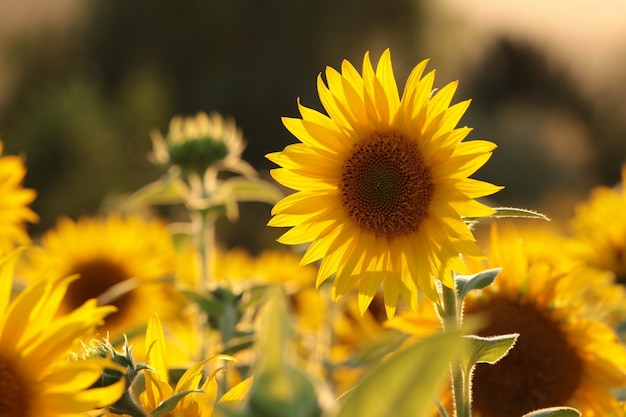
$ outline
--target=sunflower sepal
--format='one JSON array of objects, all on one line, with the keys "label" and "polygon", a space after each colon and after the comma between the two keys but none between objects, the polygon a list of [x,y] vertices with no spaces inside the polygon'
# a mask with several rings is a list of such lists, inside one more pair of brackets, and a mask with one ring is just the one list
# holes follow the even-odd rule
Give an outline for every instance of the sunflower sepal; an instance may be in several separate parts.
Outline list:
[{"label": "sunflower sepal", "polygon": [[552,408],[547,408],[533,411],[529,413],[523,415],[522,417],[580,417],[581,413],[577,410],[573,408],[569,407],[550,407]]},{"label": "sunflower sepal", "polygon": [[469,292],[473,290],[483,289],[493,283],[500,272],[502,268],[494,268],[485,270],[473,275],[464,275],[458,274],[454,277],[457,295],[459,302],[462,302]]},{"label": "sunflower sepal", "polygon": [[109,356],[113,364],[125,370],[125,374],[115,369],[110,370],[110,375],[107,375],[107,368],[104,372],[100,382],[104,386],[108,385],[107,379],[114,378],[119,375],[118,379],[123,376],[125,379],[126,388],[123,394],[115,403],[110,406],[108,411],[113,414],[124,415],[129,415],[135,417],[141,417],[147,415],[140,406],[135,394],[145,390],[145,379],[141,371],[151,369],[148,365],[135,363],[132,353],[132,345],[129,345],[126,335],[124,339],[123,352],[118,352],[106,338],[103,342],[95,342],[98,344],[97,349],[93,348],[94,351],[99,351],[99,355],[103,357]]}]

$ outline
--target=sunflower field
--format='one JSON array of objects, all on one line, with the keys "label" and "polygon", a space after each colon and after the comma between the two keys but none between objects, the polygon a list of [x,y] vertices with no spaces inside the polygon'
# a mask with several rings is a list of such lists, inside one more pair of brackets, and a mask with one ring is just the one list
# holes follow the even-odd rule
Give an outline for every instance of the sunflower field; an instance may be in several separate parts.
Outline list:
[{"label": "sunflower field", "polygon": [[[359,416],[418,415],[497,416],[624,415],[619,391],[626,379],[626,351],[616,331],[624,319],[625,227],[604,226],[606,218],[621,218],[626,210],[626,189],[597,188],[579,207],[567,237],[542,224],[549,218],[531,210],[489,206],[478,201],[503,187],[470,178],[491,157],[495,144],[482,140],[465,140],[472,129],[457,126],[470,101],[451,104],[457,82],[433,92],[434,71],[426,72],[427,60],[415,65],[399,95],[389,50],[385,50],[374,68],[367,52],[360,72],[346,60],[338,71],[330,67],[318,79],[318,91],[326,114],[298,104],[301,118],[283,118],[284,125],[299,141],[266,157],[281,167],[271,170],[275,182],[295,191],[286,195],[242,159],[243,137],[235,122],[215,113],[173,118],[166,134],[154,131],[152,161],[164,170],[162,176],[123,199],[116,211],[98,217],[64,218],[32,244],[24,225],[39,218],[29,207],[36,192],[22,186],[26,168],[23,158],[3,155],[0,164],[3,191],[2,258],[2,416],[124,415],[129,416]],[[288,228],[278,242],[297,248],[267,251],[257,256],[216,246],[215,223],[221,215],[236,220],[238,204],[255,200],[273,205],[269,226]],[[155,214],[154,205],[183,207],[186,216],[170,222]],[[482,249],[472,231],[481,222],[491,223]],[[498,225],[501,218],[535,219],[532,226]]]},{"label": "sunflower field", "polygon": [[[38,124],[24,115],[2,125],[0,147],[0,417],[579,417],[626,417],[626,158],[614,165],[619,181],[594,185],[578,198],[565,193],[536,208],[529,197],[512,202],[506,177],[499,179],[488,166],[518,165],[514,149],[499,155],[498,138],[476,139],[470,119],[486,124],[492,111],[471,114],[472,99],[457,99],[463,79],[441,84],[430,59],[419,58],[407,65],[396,63],[394,48],[374,48],[326,67],[309,81],[312,92],[291,99],[290,115],[277,119],[289,142],[262,150],[266,169],[246,155],[250,139],[239,121],[219,109],[172,114],[166,127],[153,126],[139,135],[149,150],[131,181],[106,162],[111,150],[85,162],[83,179],[76,171],[50,190],[28,182],[28,175],[47,154],[49,164],[63,165],[64,154],[51,145],[31,162],[28,141],[13,141],[10,132],[34,137]],[[75,122],[60,129],[71,137],[86,119],[98,144],[122,131],[94,129],[97,111],[84,107]],[[529,194],[552,172],[538,160],[522,166]],[[166,109],[128,114],[131,105],[119,110],[139,129]],[[108,175],[133,185],[122,191],[97,196]],[[147,93],[139,106],[158,106],[162,98]],[[50,131],[55,108],[46,106]],[[97,210],[85,209],[95,197],[100,201]],[[72,151],[80,155],[79,142],[73,142]],[[73,208],[58,216],[64,203]],[[144,74],[134,81],[151,83]],[[251,213],[264,224],[249,222]],[[516,124],[525,123],[518,110]]]}]

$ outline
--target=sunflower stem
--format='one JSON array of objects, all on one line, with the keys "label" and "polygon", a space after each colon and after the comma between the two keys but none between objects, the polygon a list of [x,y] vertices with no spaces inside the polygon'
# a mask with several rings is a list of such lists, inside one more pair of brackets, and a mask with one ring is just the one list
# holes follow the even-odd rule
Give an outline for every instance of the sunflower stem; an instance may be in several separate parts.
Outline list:
[{"label": "sunflower stem", "polygon": [[[212,271],[214,247],[215,245],[215,233],[214,216],[212,212],[205,208],[198,208],[190,207],[192,217],[194,246],[199,258],[199,281],[196,288],[206,294],[209,290]],[[208,201],[213,191],[208,185],[214,183],[205,177],[203,178],[196,177],[196,183],[195,187],[191,187],[193,193],[195,194],[194,199],[202,201]],[[207,343],[206,338],[201,336],[199,343],[199,355],[198,360],[203,360],[207,351]],[[198,324],[199,334],[203,336],[208,318],[205,313],[201,313],[198,319]]]},{"label": "sunflower stem", "polygon": [[197,241],[198,249],[200,257],[200,289],[208,292],[211,279],[211,271],[214,241],[214,223],[212,218],[212,214],[200,212],[198,214],[200,226],[199,227]]},{"label": "sunflower stem", "polygon": [[[471,376],[464,371],[461,365],[456,359],[451,364],[451,374],[455,411],[455,417],[471,417]],[[456,290],[445,285],[442,285],[442,305],[439,309],[443,324],[444,331],[451,331],[460,328],[462,323],[462,309],[461,302],[458,300]]]}]

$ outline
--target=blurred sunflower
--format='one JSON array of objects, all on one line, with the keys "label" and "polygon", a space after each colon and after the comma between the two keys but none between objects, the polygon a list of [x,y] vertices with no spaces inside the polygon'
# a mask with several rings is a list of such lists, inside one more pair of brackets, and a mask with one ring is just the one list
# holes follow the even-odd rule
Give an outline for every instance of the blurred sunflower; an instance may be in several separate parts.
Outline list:
[{"label": "blurred sunflower", "polygon": [[255,275],[264,282],[269,283],[279,283],[283,285],[288,294],[296,292],[304,288],[310,288],[314,286],[317,268],[311,265],[300,265],[300,257],[291,251],[277,250],[265,250],[259,256],[255,258],[256,271]]},{"label": "blurred sunflower", "polygon": [[[579,256],[578,248],[580,243],[567,234],[566,229],[547,222],[537,222],[530,220],[525,221],[521,219],[506,220],[501,218],[498,222],[499,234],[507,239],[513,240],[512,244],[518,246],[523,244],[525,257],[532,264],[544,263],[552,266],[555,275],[560,273],[572,275],[572,279],[564,280],[560,285],[566,288],[571,297],[581,297],[586,301],[579,306],[587,317],[605,321],[613,325],[619,323],[621,317],[626,317],[626,288],[615,285],[612,274],[608,271],[593,267]],[[489,241],[489,228],[479,228],[476,235],[482,240]]]},{"label": "blurred sunflower", "polygon": [[[332,384],[336,393],[340,395],[346,392],[355,386],[368,367],[382,359],[386,351],[399,345],[401,337],[400,333],[385,326],[386,316],[384,305],[384,297],[382,292],[377,293],[367,311],[361,313],[358,306],[358,295],[352,290],[337,304],[329,312],[328,321],[331,327],[330,346],[327,354],[325,366],[328,373],[327,378]],[[422,308],[420,303],[418,309]]]},{"label": "blurred sunflower", "polygon": [[602,186],[593,189],[587,201],[580,203],[576,206],[576,213],[571,222],[574,255],[592,267],[614,273],[618,282],[626,284],[626,163],[622,167],[622,183],[614,189]]},{"label": "blurred sunflower", "polygon": [[15,244],[26,244],[30,243],[30,238],[24,225],[28,222],[33,223],[38,221],[38,215],[26,206],[31,203],[35,198],[36,194],[34,190],[22,188],[22,185],[26,172],[23,158],[16,156],[1,156],[3,151],[3,144],[0,140],[0,194],[2,198],[0,202],[0,250],[7,250],[13,248]]},{"label": "blurred sunflower", "polygon": [[100,305],[110,304],[117,307],[117,312],[108,317],[101,330],[110,332],[112,341],[126,333],[131,334],[137,326],[144,326],[154,311],[168,318],[175,316],[180,307],[181,300],[174,288],[172,278],[174,272],[175,258],[172,242],[165,224],[159,221],[131,217],[125,218],[115,215],[100,218],[82,218],[75,222],[68,219],[61,219],[55,228],[48,231],[42,236],[40,245],[28,249],[26,261],[22,268],[23,275],[28,279],[44,272],[60,276],[79,275],[78,279],[71,283],[61,305],[65,311],[70,311],[88,299],[96,298]]},{"label": "blurred sunflower", "polygon": [[519,333],[520,337],[508,355],[494,365],[478,364],[473,379],[473,408],[481,417],[505,417],[524,414],[534,409],[565,405],[577,408],[585,416],[607,416],[617,403],[611,390],[626,384],[626,350],[620,343],[614,331],[606,323],[587,317],[587,299],[571,284],[582,280],[579,268],[566,269],[533,258],[534,247],[543,243],[524,239],[512,229],[500,233],[493,227],[489,254],[489,267],[503,266],[494,284],[479,292],[470,293],[465,302],[465,313],[469,316],[481,314],[486,316],[490,322],[477,333],[483,336]]},{"label": "blurred sunflower", "polygon": [[455,127],[469,105],[469,100],[449,106],[458,82],[450,83],[433,95],[434,70],[422,77],[428,61],[423,61],[412,70],[400,99],[393,72],[389,50],[385,50],[374,72],[368,52],[364,56],[362,75],[347,61],[343,61],[341,73],[331,68],[326,69],[326,85],[320,73],[317,84],[320,99],[329,116],[299,105],[302,118],[283,118],[283,123],[302,143],[290,145],[281,151],[266,156],[282,168],[271,170],[275,180],[297,192],[283,199],[274,206],[269,226],[293,227],[278,239],[283,244],[311,243],[302,260],[304,264],[323,259],[317,278],[317,286],[334,273],[333,299],[337,300],[356,284],[359,289],[358,303],[360,312],[365,311],[382,283],[386,313],[393,317],[399,296],[415,309],[418,286],[433,300],[439,300],[433,276],[438,277],[446,286],[454,287],[451,271],[465,272],[466,268],[459,256],[483,257],[463,218],[493,215],[492,209],[475,200],[497,192],[501,187],[468,178],[490,158],[495,145],[487,141],[462,142],[472,129]]},{"label": "blurred sunflower", "polygon": [[192,117],[184,117],[178,116],[171,119],[169,130],[165,138],[157,131],[152,132],[153,152],[151,159],[156,163],[180,171],[186,177],[202,177],[210,170],[214,172],[220,170],[225,169],[244,174],[255,174],[254,169],[241,159],[241,155],[246,145],[241,131],[232,119],[226,119],[219,113],[206,114],[201,112]]},{"label": "blurred sunflower", "polygon": [[124,388],[123,380],[106,387],[89,389],[100,377],[105,368],[113,368],[109,361],[101,359],[70,360],[70,350],[77,348],[79,339],[92,333],[95,327],[103,323],[105,316],[115,310],[112,306],[97,307],[95,300],[89,300],[64,315],[56,315],[61,300],[74,278],[56,277],[38,279],[28,286],[11,302],[11,295],[14,267],[19,252],[14,252],[0,260],[0,378],[0,414],[4,417],[31,417],[84,416],[86,412],[112,404],[122,395]]}]

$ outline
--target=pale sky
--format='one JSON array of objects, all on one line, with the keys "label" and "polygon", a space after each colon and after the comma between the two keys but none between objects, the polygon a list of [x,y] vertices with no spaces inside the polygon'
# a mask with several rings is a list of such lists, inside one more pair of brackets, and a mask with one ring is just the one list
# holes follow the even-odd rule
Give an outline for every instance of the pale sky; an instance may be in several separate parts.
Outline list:
[{"label": "pale sky", "polygon": [[553,52],[571,62],[578,71],[602,72],[603,65],[616,56],[621,57],[626,64],[626,0],[441,0],[440,4],[478,30],[513,34],[527,38],[537,44],[553,48]]}]

